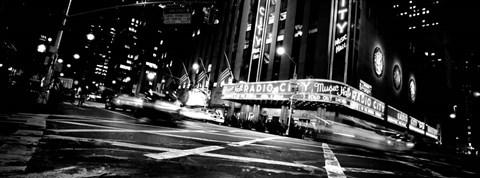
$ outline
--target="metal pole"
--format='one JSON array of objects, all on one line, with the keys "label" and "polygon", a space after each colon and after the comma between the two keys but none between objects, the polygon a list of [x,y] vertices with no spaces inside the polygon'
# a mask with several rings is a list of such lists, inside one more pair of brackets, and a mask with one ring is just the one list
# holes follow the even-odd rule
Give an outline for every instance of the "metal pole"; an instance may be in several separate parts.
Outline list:
[{"label": "metal pole", "polygon": [[289,135],[290,125],[292,116],[293,108],[293,93],[292,96],[290,98],[290,102],[289,115],[287,123],[287,128],[286,135]]},{"label": "metal pole", "polygon": [[63,30],[66,24],[67,19],[71,4],[72,0],[69,0],[68,5],[66,10],[65,15],[63,18],[62,25],[59,30],[53,47],[50,52],[53,53],[52,57],[55,56],[57,56],[57,57],[53,58],[49,63],[47,74],[46,74],[44,82],[44,86],[47,87],[49,86],[52,75],[54,71],[53,72],[53,67],[56,62],[57,62],[58,58],[58,52],[63,34]]}]

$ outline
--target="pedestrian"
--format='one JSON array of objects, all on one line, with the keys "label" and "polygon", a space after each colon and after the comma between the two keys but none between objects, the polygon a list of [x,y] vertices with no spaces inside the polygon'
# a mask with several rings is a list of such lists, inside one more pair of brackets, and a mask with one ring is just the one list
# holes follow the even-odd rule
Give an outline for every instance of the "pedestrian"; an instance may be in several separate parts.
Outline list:
[{"label": "pedestrian", "polygon": [[51,108],[51,109],[56,110],[60,103],[62,99],[62,96],[63,86],[59,78],[54,78],[51,82],[48,89],[49,89],[49,93],[48,102]]},{"label": "pedestrian", "polygon": [[87,89],[84,87],[79,87],[78,92],[79,97],[78,106],[83,106],[84,103],[87,97]]}]

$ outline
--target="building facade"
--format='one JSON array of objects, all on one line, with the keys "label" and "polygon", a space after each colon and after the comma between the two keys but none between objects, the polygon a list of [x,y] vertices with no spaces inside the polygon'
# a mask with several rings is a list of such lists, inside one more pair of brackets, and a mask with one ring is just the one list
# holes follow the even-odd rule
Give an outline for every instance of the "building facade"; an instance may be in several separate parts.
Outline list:
[{"label": "building facade", "polygon": [[[310,0],[288,1],[284,0],[230,0],[218,5],[219,13],[223,15],[217,25],[204,27],[214,32],[199,42],[210,45],[202,45],[192,57],[191,62],[202,58],[213,64],[209,86],[212,90],[212,103],[231,106],[229,116],[237,112],[242,119],[264,115],[278,117],[286,124],[289,116],[289,103],[295,102],[293,117],[308,117],[308,113],[318,116],[345,114],[373,122],[391,129],[430,139],[434,142],[441,140],[442,125],[449,114],[437,111],[446,109],[452,98],[445,97],[441,102],[432,102],[440,94],[451,90],[449,56],[442,43],[442,37],[428,32],[426,25],[434,28],[441,23],[432,16],[423,21],[420,14],[434,14],[437,1],[422,5],[399,4],[395,1],[345,0],[320,1]],[[415,24],[411,21],[401,19],[415,12]],[[231,80],[221,74],[230,68],[232,72]],[[276,52],[280,47],[285,51],[283,55]],[[219,88],[223,91],[221,99],[216,96],[220,93]],[[232,80],[234,84],[224,84]],[[298,94],[292,98],[292,94]]]}]

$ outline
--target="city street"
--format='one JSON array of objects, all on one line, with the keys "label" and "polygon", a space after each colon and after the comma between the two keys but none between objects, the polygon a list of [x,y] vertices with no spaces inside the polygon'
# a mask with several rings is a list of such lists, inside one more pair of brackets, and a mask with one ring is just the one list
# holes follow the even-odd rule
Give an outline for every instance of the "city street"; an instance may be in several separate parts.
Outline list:
[{"label": "city street", "polygon": [[118,110],[112,111],[104,109],[101,103],[87,102],[85,106],[79,107],[65,102],[63,106],[63,114],[50,114],[46,120],[46,128],[35,152],[28,163],[25,173],[17,176],[22,177],[123,177],[264,177],[475,177],[479,175],[471,171],[479,164],[473,164],[467,160],[455,163],[456,159],[436,156],[432,154],[413,153],[414,155],[381,152],[330,143],[323,143],[307,139],[303,140],[214,124],[195,121],[181,121],[175,126],[164,122],[146,123],[139,124],[131,113]]}]

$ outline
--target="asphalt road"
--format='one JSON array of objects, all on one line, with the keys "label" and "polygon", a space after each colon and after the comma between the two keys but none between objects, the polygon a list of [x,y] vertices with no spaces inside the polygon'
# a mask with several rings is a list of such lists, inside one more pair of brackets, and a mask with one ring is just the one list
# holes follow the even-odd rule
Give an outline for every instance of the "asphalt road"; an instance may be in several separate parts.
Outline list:
[{"label": "asphalt road", "polygon": [[324,143],[311,140],[303,140],[214,124],[194,121],[182,121],[173,126],[167,122],[138,123],[131,113],[118,110],[114,111],[103,109],[103,104],[88,102],[83,108],[66,103],[63,107],[63,114],[50,115],[47,119],[46,131],[39,143],[39,147],[29,162],[25,173],[17,177],[327,177],[331,178],[344,177],[478,177],[479,162],[425,153],[411,153],[411,154],[383,152],[332,143]]}]

